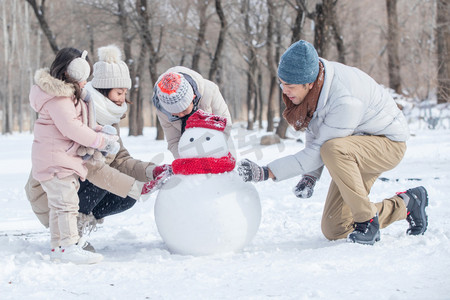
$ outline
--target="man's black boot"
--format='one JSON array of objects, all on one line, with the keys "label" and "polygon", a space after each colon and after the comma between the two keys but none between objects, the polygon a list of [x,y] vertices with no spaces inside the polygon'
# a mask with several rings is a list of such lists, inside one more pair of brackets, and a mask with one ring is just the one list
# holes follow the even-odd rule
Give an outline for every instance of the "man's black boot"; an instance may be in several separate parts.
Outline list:
[{"label": "man's black boot", "polygon": [[420,186],[415,188],[409,189],[405,192],[397,194],[401,197],[407,202],[407,220],[409,224],[409,227],[406,232],[409,235],[417,235],[424,234],[427,228],[428,222],[428,218],[425,209],[428,205],[428,197],[426,189],[422,186]]},{"label": "man's black boot", "polygon": [[355,222],[354,225],[355,230],[349,234],[347,240],[351,242],[362,244],[372,245],[376,242],[380,240],[380,232],[379,227],[378,214],[368,221],[359,223]]}]

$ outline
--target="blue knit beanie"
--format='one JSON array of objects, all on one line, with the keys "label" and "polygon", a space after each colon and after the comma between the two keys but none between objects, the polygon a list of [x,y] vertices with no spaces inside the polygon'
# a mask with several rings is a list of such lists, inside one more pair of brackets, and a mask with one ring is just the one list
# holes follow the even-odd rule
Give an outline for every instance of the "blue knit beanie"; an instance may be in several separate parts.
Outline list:
[{"label": "blue knit beanie", "polygon": [[317,52],[312,44],[306,41],[300,40],[291,45],[284,53],[281,57],[278,68],[278,77],[285,82],[289,84],[305,84],[314,82],[318,76],[319,70],[319,60]]}]

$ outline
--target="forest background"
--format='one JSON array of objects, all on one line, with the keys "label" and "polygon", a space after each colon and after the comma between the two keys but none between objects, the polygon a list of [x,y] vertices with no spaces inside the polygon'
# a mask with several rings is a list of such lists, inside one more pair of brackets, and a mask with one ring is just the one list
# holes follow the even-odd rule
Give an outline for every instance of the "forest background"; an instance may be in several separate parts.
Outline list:
[{"label": "forest background", "polygon": [[97,48],[113,43],[121,49],[132,76],[133,86],[129,92],[130,110],[122,125],[129,127],[129,135],[142,135],[144,126],[157,127],[156,140],[164,137],[151,102],[153,86],[159,75],[169,67],[181,65],[191,68],[218,84],[231,112],[233,121],[245,121],[248,129],[264,128],[285,138],[287,125],[280,116],[284,108],[276,74],[277,64],[281,55],[288,46],[301,38],[313,43],[321,57],[360,68],[381,84],[391,89],[394,95],[418,105],[425,100],[447,106],[450,101],[450,22],[450,0],[333,0],[120,0],[0,0],[0,16],[2,31],[0,42],[0,125],[2,134],[32,130],[36,115],[29,107],[28,93],[36,70],[43,67],[49,67],[58,49],[69,47],[88,50],[92,62],[97,61]]}]

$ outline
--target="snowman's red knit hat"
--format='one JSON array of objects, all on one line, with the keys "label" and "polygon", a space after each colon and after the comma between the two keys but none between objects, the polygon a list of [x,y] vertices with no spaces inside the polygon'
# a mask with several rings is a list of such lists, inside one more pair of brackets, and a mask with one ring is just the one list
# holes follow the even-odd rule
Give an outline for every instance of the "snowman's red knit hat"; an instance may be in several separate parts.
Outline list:
[{"label": "snowman's red knit hat", "polygon": [[199,109],[193,114],[189,118],[186,123],[185,129],[192,128],[203,128],[212,129],[220,131],[224,131],[226,127],[227,119],[223,117],[205,112]]}]

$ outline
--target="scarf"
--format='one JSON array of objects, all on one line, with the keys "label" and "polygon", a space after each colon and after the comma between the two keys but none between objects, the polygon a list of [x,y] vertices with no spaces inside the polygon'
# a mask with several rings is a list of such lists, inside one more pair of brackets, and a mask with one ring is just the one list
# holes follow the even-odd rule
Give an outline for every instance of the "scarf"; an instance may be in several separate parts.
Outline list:
[{"label": "scarf", "polygon": [[100,125],[110,125],[118,123],[127,110],[127,105],[125,101],[121,106],[117,105],[94,88],[92,86],[90,82],[84,87],[91,93],[92,100],[95,106],[96,120]]},{"label": "scarf", "polygon": [[217,174],[231,171],[234,169],[236,162],[235,158],[229,152],[228,155],[218,158],[211,157],[191,158],[185,158],[177,159],[172,162],[172,169],[174,174],[188,175],[199,174]]},{"label": "scarf", "polygon": [[319,60],[319,73],[312,89],[308,93],[303,101],[298,105],[293,104],[285,94],[281,95],[286,106],[286,108],[283,113],[283,116],[290,125],[293,126],[296,131],[300,131],[305,129],[308,127],[310,120],[311,120],[316,109],[321,90],[323,86],[324,82],[324,68],[323,64]]}]

